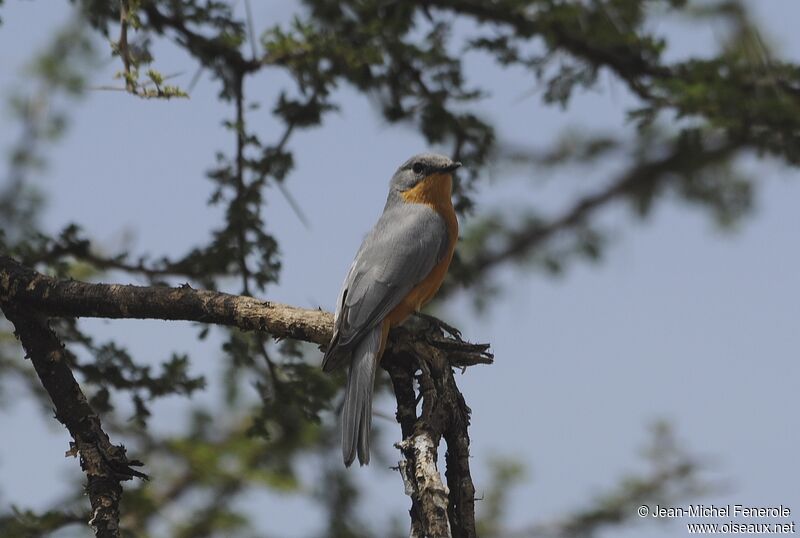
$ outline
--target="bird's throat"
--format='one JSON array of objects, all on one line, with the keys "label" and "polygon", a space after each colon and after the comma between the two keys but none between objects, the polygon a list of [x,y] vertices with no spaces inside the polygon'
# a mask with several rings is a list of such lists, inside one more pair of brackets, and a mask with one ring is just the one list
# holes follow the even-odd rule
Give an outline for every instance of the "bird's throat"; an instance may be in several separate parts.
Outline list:
[{"label": "bird's throat", "polygon": [[409,190],[402,192],[403,199],[408,203],[419,203],[431,206],[439,212],[442,213],[448,205],[452,208],[452,175],[448,173],[440,173],[430,175],[422,180]]},{"label": "bird's throat", "polygon": [[440,173],[428,176],[412,188],[402,193],[402,197],[406,203],[416,203],[428,205],[443,217],[447,227],[449,243],[453,249],[458,237],[458,222],[452,201],[452,173]]}]

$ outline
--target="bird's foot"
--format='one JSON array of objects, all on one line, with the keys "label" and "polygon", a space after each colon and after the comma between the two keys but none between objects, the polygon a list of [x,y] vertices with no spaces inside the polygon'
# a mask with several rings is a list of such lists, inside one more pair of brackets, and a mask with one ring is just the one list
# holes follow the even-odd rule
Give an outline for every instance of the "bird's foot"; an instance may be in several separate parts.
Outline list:
[{"label": "bird's foot", "polygon": [[450,335],[458,341],[463,342],[462,336],[459,330],[436,317],[431,315],[415,311],[414,316],[424,322],[429,326],[432,326]]}]

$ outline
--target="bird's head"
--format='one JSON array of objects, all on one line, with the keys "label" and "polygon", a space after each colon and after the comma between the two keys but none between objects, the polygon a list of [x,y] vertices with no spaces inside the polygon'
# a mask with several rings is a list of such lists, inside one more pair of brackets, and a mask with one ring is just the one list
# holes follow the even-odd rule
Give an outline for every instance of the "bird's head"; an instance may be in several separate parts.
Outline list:
[{"label": "bird's head", "polygon": [[409,191],[427,179],[436,180],[436,178],[441,176],[449,178],[453,171],[461,166],[461,162],[456,162],[445,156],[437,154],[427,153],[423,153],[414,156],[409,159],[398,168],[391,181],[391,187],[401,192]]}]

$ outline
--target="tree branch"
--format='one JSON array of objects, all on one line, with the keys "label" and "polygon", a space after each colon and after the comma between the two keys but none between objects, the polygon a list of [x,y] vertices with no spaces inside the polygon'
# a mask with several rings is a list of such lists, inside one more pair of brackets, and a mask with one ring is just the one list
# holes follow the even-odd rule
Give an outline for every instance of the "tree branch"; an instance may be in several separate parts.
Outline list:
[{"label": "tree branch", "polygon": [[[468,429],[470,412],[455,382],[448,352],[440,348],[428,349],[419,338],[401,338],[401,344],[388,351],[383,367],[390,373],[397,401],[397,419],[402,429],[403,441],[397,445],[404,458],[398,466],[407,494],[412,498],[411,518],[412,522],[411,537],[441,537],[476,538],[474,511],[474,490],[469,467],[469,444]],[[443,436],[447,444],[446,463],[447,487],[443,484],[437,465],[437,448]],[[423,403],[421,416],[416,415],[416,398],[413,388],[413,373],[419,369],[419,389]],[[402,326],[396,332],[409,330]]]},{"label": "tree branch", "polygon": [[506,25],[514,30],[516,35],[527,38],[539,36],[552,42],[553,46],[563,50],[597,67],[606,67],[627,83],[632,91],[641,98],[645,100],[652,98],[647,83],[648,79],[669,77],[673,75],[670,68],[661,64],[654,58],[650,57],[637,47],[612,47],[604,46],[596,40],[590,40],[581,32],[560,21],[553,19],[545,20],[534,15],[539,11],[525,8],[513,9],[498,9],[491,3],[477,1],[431,0],[430,5],[473,17],[478,22]]},{"label": "tree branch", "polygon": [[[71,431],[84,461],[90,448],[105,457],[88,460],[99,466],[110,460],[125,472],[116,471],[116,482],[94,478],[109,476],[105,468],[87,470],[91,485],[97,482],[96,502],[112,507],[109,514],[97,512],[91,521],[118,521],[118,504],[122,490],[118,481],[140,475],[128,467],[123,448],[111,446],[63,358],[57,360],[64,352],[55,335],[45,325],[45,316],[67,317],[138,318],[197,321],[267,332],[278,338],[291,338],[327,346],[333,326],[332,315],[321,310],[310,310],[247,297],[193,289],[188,284],[178,288],[90,283],[57,279],[43,275],[6,256],[0,256],[0,306],[15,326],[35,365],[57,364],[59,382],[53,382],[50,375],[39,375],[58,408],[76,404],[90,420],[81,422],[95,426],[91,439],[106,440],[87,445],[84,433]],[[415,536],[475,537],[474,490],[469,472],[469,410],[453,378],[452,368],[491,363],[493,359],[488,344],[469,344],[456,335],[447,335],[429,319],[427,324],[399,327],[390,333],[385,362],[391,376],[398,402],[397,419],[402,429],[403,477],[412,500],[412,528]],[[436,450],[443,435],[447,442],[447,488],[436,467]],[[420,380],[423,403],[422,417],[417,418],[412,376],[418,368],[422,373]],[[61,394],[65,387],[70,387],[70,394]],[[36,313],[36,321],[30,317],[30,311]]]},{"label": "tree branch", "polygon": [[[61,280],[43,275],[26,267],[6,256],[0,256],[0,303],[16,304],[39,311],[46,315],[56,317],[93,317],[123,319],[148,319],[181,320],[238,327],[243,330],[263,330],[278,338],[290,338],[324,346],[328,344],[332,330],[332,314],[321,310],[306,309],[244,296],[194,289],[187,285],[176,287],[85,283],[73,280]],[[491,363],[493,359],[488,344],[473,344],[435,334],[431,327],[414,331],[394,331],[390,338],[390,347],[401,345],[412,339],[422,339],[418,343],[424,352],[436,350],[447,353],[453,366],[460,367]]]},{"label": "tree branch", "polygon": [[89,522],[98,538],[116,538],[120,536],[119,525],[119,503],[122,493],[121,482],[137,477],[146,478],[144,474],[134,470],[131,466],[141,466],[140,462],[127,460],[125,448],[121,445],[113,445],[102,428],[99,416],[92,410],[71,371],[64,348],[56,335],[48,326],[45,317],[33,311],[27,310],[7,301],[4,293],[0,305],[6,317],[14,324],[16,333],[32,362],[39,378],[50,396],[55,407],[56,418],[66,426],[74,441],[66,455],[79,455],[82,468],[88,478],[87,489],[93,513]]},{"label": "tree branch", "polygon": [[623,200],[643,191],[653,190],[660,185],[694,173],[730,158],[742,145],[737,141],[726,141],[718,145],[688,153],[685,147],[676,147],[665,157],[636,164],[604,189],[579,199],[576,203],[561,215],[542,225],[532,225],[511,232],[503,245],[479,253],[472,259],[465,262],[467,274],[481,275],[509,260],[523,256],[530,252],[537,246],[560,232],[577,227],[588,220],[596,211],[615,201]]},{"label": "tree branch", "polygon": [[127,36],[128,26],[129,8],[127,0],[120,0],[120,34],[117,47],[120,55],[123,61],[124,69],[123,75],[125,82],[125,89],[130,93],[136,93],[136,87],[134,83],[134,76],[131,71],[132,62],[128,45],[128,40]]},{"label": "tree branch", "polygon": [[328,344],[332,327],[331,314],[318,310],[309,310],[247,297],[194,289],[187,285],[178,288],[86,283],[72,280],[60,280],[40,274],[5,256],[0,256],[0,302],[14,303],[38,310],[47,315],[57,317],[99,317],[104,318],[184,320],[238,327],[243,330],[265,330],[278,337],[292,338],[320,344]]},{"label": "tree branch", "polygon": [[64,257],[69,256],[103,271],[115,270],[142,276],[152,281],[171,277],[197,280],[204,277],[219,276],[210,272],[202,273],[182,261],[172,262],[165,259],[149,261],[143,257],[135,261],[128,261],[127,255],[118,255],[107,257],[93,250],[88,240],[59,242],[36,258],[29,258],[25,261],[32,265],[36,263],[53,263]]},{"label": "tree branch", "polygon": [[[236,195],[229,208],[236,214],[241,215],[246,214],[246,210],[248,194],[244,178],[244,153],[246,142],[246,138],[244,114],[244,72],[236,72],[234,80],[234,89],[236,116],[236,136],[235,183]],[[247,242],[247,229],[244,221],[240,218],[235,220],[236,226],[236,234],[238,245],[237,252],[239,268],[242,279],[242,293],[250,296],[250,272],[247,262],[248,247]]]},{"label": "tree branch", "polygon": [[237,48],[230,47],[223,37],[216,37],[208,38],[190,29],[178,13],[169,14],[161,12],[154,3],[148,2],[139,7],[146,14],[150,26],[159,33],[163,33],[165,29],[171,29],[176,32],[180,39],[181,44],[207,66],[215,62],[228,66],[236,72],[245,73],[257,71],[263,63],[257,59],[246,60]]},{"label": "tree branch", "polygon": [[[469,410],[455,383],[452,368],[491,363],[494,359],[487,344],[470,344],[456,335],[446,335],[440,326],[429,321],[420,326],[400,326],[391,332],[384,361],[392,379],[398,402],[397,418],[403,432],[404,480],[412,499],[412,525],[416,536],[436,536],[475,537],[473,489],[469,470],[468,434]],[[55,336],[44,324],[45,316],[67,317],[138,318],[194,321],[268,332],[278,338],[291,338],[327,346],[332,330],[332,317],[330,313],[217,292],[196,290],[187,285],[177,288],[87,283],[71,280],[60,280],[40,274],[6,256],[0,256],[0,306],[17,328],[24,345],[31,355],[44,357],[64,352]],[[86,403],[65,361],[60,360],[60,376],[71,381],[54,385],[42,380],[55,402],[54,392],[65,386],[73,386],[72,400],[79,401],[96,423],[97,430],[110,448],[120,452],[124,462],[124,448],[112,447],[99,426],[99,420]],[[437,469],[437,448],[443,435],[448,443],[446,488]],[[413,373],[421,369],[420,383],[423,400],[422,417],[416,418],[416,399],[413,388]],[[36,312],[41,326],[38,330],[30,321],[28,312]],[[118,501],[121,489],[117,480],[114,501]],[[125,466],[127,478],[139,475]],[[50,337],[41,337],[44,330]]]}]

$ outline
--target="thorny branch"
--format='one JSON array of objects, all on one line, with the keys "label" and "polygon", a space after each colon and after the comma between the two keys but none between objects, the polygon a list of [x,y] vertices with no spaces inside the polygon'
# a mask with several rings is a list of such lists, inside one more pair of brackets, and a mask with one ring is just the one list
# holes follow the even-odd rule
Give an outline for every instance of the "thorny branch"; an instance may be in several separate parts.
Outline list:
[{"label": "thorny branch", "polygon": [[587,221],[591,215],[611,202],[624,200],[627,195],[640,191],[651,190],[675,177],[678,173],[688,174],[726,160],[740,148],[740,144],[732,141],[696,154],[693,160],[685,162],[686,156],[684,152],[677,150],[662,158],[642,163],[630,169],[604,189],[580,199],[560,216],[554,218],[544,225],[526,227],[511,233],[505,244],[498,248],[486,250],[467,262],[470,273],[481,274],[510,260],[532,251],[534,247],[563,231],[576,227]]},{"label": "thorny branch", "polygon": [[151,261],[141,258],[131,262],[125,257],[118,256],[108,257],[102,255],[93,250],[88,241],[67,241],[56,243],[53,247],[34,259],[29,259],[27,263],[51,263],[68,256],[91,265],[101,271],[115,270],[142,276],[150,280],[163,280],[169,277],[180,277],[195,280],[206,277],[218,275],[208,272],[203,273],[186,263],[176,262],[170,262],[166,260],[156,261]]},{"label": "thorny branch", "polygon": [[124,71],[123,76],[125,80],[125,87],[128,92],[132,93],[136,93],[136,89],[133,76],[131,69],[132,64],[128,44],[128,33],[129,17],[128,0],[120,0],[120,35],[118,43],[118,49],[124,65]]},{"label": "thorny branch", "polygon": [[[292,338],[325,346],[329,340],[332,329],[332,317],[328,312],[300,308],[247,297],[194,289],[187,285],[177,287],[96,284],[47,277],[5,256],[0,256],[0,307],[15,327],[58,411],[58,418],[68,426],[87,473],[97,536],[119,536],[115,534],[101,534],[100,529],[111,529],[118,533],[120,481],[143,475],[131,469],[123,448],[113,446],[101,428],[99,418],[88,405],[63,357],[64,349],[46,323],[47,317],[86,317],[184,320],[238,327],[243,330],[265,331],[277,338]],[[391,333],[385,361],[394,385],[398,404],[397,418],[403,432],[403,441],[399,444],[405,459],[401,466],[404,481],[412,498],[412,528],[417,536],[475,536],[473,490],[469,469],[469,439],[467,433],[470,412],[454,381],[452,368],[491,363],[494,359],[487,344],[470,344],[428,322],[424,327],[399,327]],[[447,442],[447,488],[436,467],[438,445],[443,436]],[[419,379],[423,405],[421,416],[417,417],[412,377],[417,370],[421,371]]]},{"label": "thorny branch", "polygon": [[92,509],[90,523],[98,538],[115,538],[120,536],[119,523],[119,503],[122,493],[121,482],[137,477],[146,478],[144,474],[133,469],[132,466],[141,466],[140,462],[127,459],[125,448],[121,445],[113,445],[102,428],[99,416],[90,407],[69,366],[64,348],[55,333],[49,328],[45,317],[35,311],[7,301],[4,293],[0,305],[5,315],[14,326],[16,333],[32,362],[38,376],[53,402],[57,419],[66,426],[73,439],[68,455],[77,455],[87,478],[87,490]]},{"label": "thorny branch", "polygon": [[[244,178],[244,157],[245,135],[244,110],[244,73],[237,73],[234,85],[236,110],[236,159],[235,164],[236,198],[232,206],[236,213],[242,214],[244,209],[242,206],[246,204],[246,188]],[[243,295],[250,295],[249,281],[250,273],[247,261],[247,248],[246,231],[244,223],[240,219],[237,223],[238,262],[243,284],[242,291]]]}]

